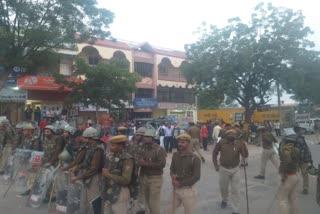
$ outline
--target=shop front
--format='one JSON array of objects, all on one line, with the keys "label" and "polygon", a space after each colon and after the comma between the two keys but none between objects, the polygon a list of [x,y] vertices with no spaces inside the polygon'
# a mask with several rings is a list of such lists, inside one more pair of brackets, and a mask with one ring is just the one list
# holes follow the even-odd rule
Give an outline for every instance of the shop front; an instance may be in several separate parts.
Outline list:
[{"label": "shop front", "polygon": [[159,102],[158,104],[158,108],[153,110],[154,117],[161,117],[165,116],[174,121],[175,122],[187,121],[188,122],[195,121],[193,122],[197,121],[196,114],[197,116],[195,106],[185,103],[179,103],[163,102]]},{"label": "shop front", "polygon": [[157,108],[158,104],[157,99],[155,98],[135,98],[134,101],[133,118],[137,119],[138,118],[155,118],[153,114],[152,116],[153,110],[153,109]]},{"label": "shop front", "polygon": [[[35,110],[39,108],[43,112],[45,111],[47,115],[53,116],[57,116],[61,114],[61,112],[64,108],[64,102],[67,96],[71,89],[55,83],[55,80],[53,76],[42,76],[25,76],[18,79],[18,85],[17,83],[18,88],[26,90],[28,94],[28,98],[25,102],[24,110],[29,106],[33,110],[32,119],[34,121],[34,114]],[[81,81],[80,79],[74,78],[68,78],[72,81]]]}]

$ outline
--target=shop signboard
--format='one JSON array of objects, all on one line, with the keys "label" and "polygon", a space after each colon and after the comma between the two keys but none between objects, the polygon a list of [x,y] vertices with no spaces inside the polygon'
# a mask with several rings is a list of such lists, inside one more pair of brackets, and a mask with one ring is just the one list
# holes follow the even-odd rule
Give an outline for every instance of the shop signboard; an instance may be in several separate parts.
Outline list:
[{"label": "shop signboard", "polygon": [[235,113],[235,121],[243,121],[243,113]]},{"label": "shop signboard", "polygon": [[27,99],[27,91],[23,90],[16,90],[10,87],[5,87],[0,90],[0,102],[25,102]]},{"label": "shop signboard", "polygon": [[134,107],[137,108],[157,108],[158,104],[157,99],[155,98],[135,98],[134,103]]}]

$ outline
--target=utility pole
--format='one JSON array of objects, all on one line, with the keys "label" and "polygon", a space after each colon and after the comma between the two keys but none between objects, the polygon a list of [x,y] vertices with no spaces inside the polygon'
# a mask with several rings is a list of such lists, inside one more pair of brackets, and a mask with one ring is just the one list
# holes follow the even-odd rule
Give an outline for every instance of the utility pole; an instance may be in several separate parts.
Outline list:
[{"label": "utility pole", "polygon": [[276,81],[277,92],[278,104],[279,119],[280,127],[280,134],[282,131],[282,126],[283,128],[282,124],[282,120],[281,105],[281,99],[280,86],[278,81]]}]

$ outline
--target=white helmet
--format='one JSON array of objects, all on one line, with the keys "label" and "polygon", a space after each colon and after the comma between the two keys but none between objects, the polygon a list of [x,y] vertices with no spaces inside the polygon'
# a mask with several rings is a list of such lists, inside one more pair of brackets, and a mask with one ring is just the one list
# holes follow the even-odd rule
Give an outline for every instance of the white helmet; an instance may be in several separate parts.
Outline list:
[{"label": "white helmet", "polygon": [[97,130],[91,127],[88,128],[83,132],[82,137],[88,138],[99,139],[98,133]]}]

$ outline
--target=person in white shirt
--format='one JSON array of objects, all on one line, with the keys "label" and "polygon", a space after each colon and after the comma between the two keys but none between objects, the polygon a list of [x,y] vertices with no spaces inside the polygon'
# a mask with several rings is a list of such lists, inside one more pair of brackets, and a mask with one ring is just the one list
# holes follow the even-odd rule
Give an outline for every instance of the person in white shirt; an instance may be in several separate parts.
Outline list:
[{"label": "person in white shirt", "polygon": [[274,124],[273,124],[276,135],[276,136],[280,137],[281,136],[280,127],[280,122],[279,121],[275,121]]},{"label": "person in white shirt", "polygon": [[166,127],[165,125],[165,130],[164,145],[166,152],[167,152],[171,153],[172,151],[172,147],[173,131],[174,127],[170,124],[172,123],[168,123]]},{"label": "person in white shirt", "polygon": [[213,131],[212,138],[214,143],[218,143],[219,136],[221,128],[220,126],[220,122],[219,121],[215,121],[215,125]]}]

